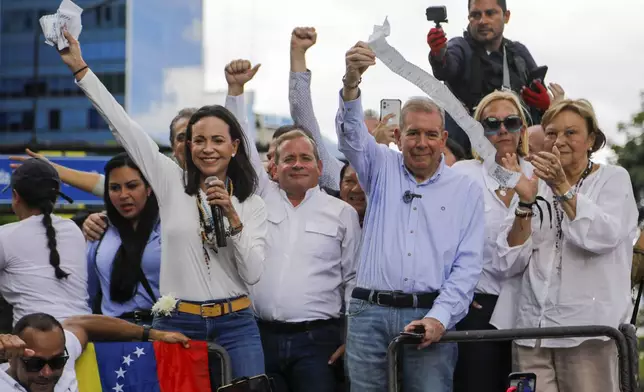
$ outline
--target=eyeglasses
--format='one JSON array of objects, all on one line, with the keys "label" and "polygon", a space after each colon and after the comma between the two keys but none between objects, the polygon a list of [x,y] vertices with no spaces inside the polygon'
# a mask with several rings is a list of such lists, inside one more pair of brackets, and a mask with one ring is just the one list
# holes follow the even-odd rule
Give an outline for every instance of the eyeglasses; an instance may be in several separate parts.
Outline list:
[{"label": "eyeglasses", "polygon": [[67,351],[66,349],[64,354],[47,359],[36,357],[21,358],[21,359],[25,366],[27,372],[40,372],[46,364],[54,371],[60,370],[64,368],[69,358]]},{"label": "eyeglasses", "polygon": [[483,126],[485,135],[492,136],[498,134],[501,128],[502,123],[508,132],[513,133],[520,131],[523,127],[523,122],[520,116],[516,115],[511,115],[501,120],[494,117],[488,117],[481,121],[481,123]]}]

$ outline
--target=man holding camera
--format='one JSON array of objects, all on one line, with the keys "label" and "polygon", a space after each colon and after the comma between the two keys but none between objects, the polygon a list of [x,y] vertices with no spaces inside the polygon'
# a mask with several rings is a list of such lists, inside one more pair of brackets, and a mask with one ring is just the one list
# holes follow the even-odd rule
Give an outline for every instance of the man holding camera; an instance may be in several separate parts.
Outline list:
[{"label": "man holding camera", "polygon": [[[538,67],[528,49],[522,44],[508,40],[503,35],[504,27],[509,21],[511,12],[507,9],[506,0],[469,0],[469,25],[463,37],[451,38],[448,43],[445,33],[439,25],[431,29],[427,37],[427,41],[430,47],[429,61],[435,78],[444,81],[457,98],[472,112],[482,97],[496,90],[508,89],[520,94],[524,102],[529,106],[532,119],[538,123],[542,113],[550,106],[550,97],[542,82],[533,78],[543,76],[532,73]],[[431,7],[428,11],[428,19],[439,19],[434,22],[445,22],[445,7]],[[451,125],[448,121],[448,131],[452,132]]]}]

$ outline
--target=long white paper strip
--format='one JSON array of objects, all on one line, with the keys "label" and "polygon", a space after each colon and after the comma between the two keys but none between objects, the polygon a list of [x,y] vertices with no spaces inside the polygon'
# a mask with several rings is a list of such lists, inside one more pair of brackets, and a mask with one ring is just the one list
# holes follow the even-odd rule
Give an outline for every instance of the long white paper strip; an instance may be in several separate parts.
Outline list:
[{"label": "long white paper strip", "polygon": [[444,84],[417,66],[409,62],[394,48],[387,43],[386,38],[390,33],[390,25],[386,18],[382,26],[376,25],[368,41],[369,46],[375,53],[377,58],[381,61],[392,71],[418,87],[447,112],[466,133],[474,150],[483,158],[485,167],[490,175],[498,182],[501,187],[514,188],[520,179],[521,174],[506,169],[496,163],[496,148],[485,138],[482,125],[471,117],[460,102]]}]

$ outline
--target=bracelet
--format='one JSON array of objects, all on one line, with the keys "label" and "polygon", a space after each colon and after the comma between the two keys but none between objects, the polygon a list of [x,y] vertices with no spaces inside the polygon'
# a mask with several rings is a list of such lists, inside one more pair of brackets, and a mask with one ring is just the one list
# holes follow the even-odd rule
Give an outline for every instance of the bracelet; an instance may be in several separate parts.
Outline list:
[{"label": "bracelet", "polygon": [[81,68],[73,73],[73,76],[75,76],[84,70],[88,68],[88,67],[86,64],[85,66]]},{"label": "bracelet", "polygon": [[239,226],[233,227],[230,228],[228,234],[230,237],[234,236],[240,233],[243,229],[243,223],[240,223]]},{"label": "bracelet", "polygon": [[149,341],[150,336],[150,332],[152,328],[152,327],[148,325],[144,325],[143,327],[143,331],[141,340],[142,342],[146,342]]},{"label": "bracelet", "polygon": [[644,250],[640,249],[642,248],[634,247],[633,250],[634,254],[637,254],[644,255]]},{"label": "bracelet", "polygon": [[528,211],[520,209],[522,208],[517,208],[515,211],[515,216],[520,218],[524,218],[533,217],[534,215],[534,213],[530,210]]},{"label": "bracelet", "polygon": [[342,79],[342,80],[344,87],[351,89],[359,88],[358,87],[362,80],[361,76],[358,81],[354,84],[356,85],[348,85],[346,82],[346,74],[345,74]]},{"label": "bracelet", "polygon": [[529,203],[525,203],[521,201],[519,201],[518,206],[521,207],[525,208],[532,209],[535,203],[535,201]]}]

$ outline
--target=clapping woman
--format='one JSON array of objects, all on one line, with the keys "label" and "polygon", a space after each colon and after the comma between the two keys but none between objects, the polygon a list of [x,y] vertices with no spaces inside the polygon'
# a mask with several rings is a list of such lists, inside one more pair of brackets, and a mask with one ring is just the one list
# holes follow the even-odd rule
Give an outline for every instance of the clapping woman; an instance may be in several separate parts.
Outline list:
[{"label": "clapping woman", "polygon": [[[515,328],[558,327],[585,325],[605,325],[615,327],[628,320],[630,304],[630,271],[638,214],[628,172],[621,167],[593,162],[592,155],[604,145],[605,137],[600,129],[592,106],[586,100],[561,100],[548,109],[541,120],[545,135],[544,150],[527,158],[534,167],[534,180],[523,175],[515,189],[520,201],[513,214],[508,217],[497,240],[499,256],[508,267],[523,272],[520,291],[515,298],[516,319]],[[617,353],[614,343],[604,338],[517,340],[520,371],[535,372],[539,381],[537,391],[561,391],[610,392],[618,390]],[[550,207],[541,214],[535,214],[536,195],[542,196]],[[506,167],[520,171],[515,159],[505,159]],[[534,218],[545,214],[545,219]]]},{"label": "clapping woman", "polygon": [[[200,109],[190,118],[186,133],[185,169],[180,168],[173,160],[159,152],[157,145],[138,124],[131,119],[83,60],[78,41],[65,31],[70,47],[60,52],[62,59],[75,76],[77,83],[109,125],[116,139],[140,169],[157,197],[162,225],[161,234],[162,254],[160,276],[160,293],[162,297],[153,308],[155,315],[153,326],[158,329],[179,331],[194,339],[215,341],[226,349],[232,358],[233,377],[252,376],[264,373],[263,353],[257,325],[250,307],[247,288],[258,281],[263,271],[266,228],[266,213],[264,203],[254,192],[257,185],[257,175],[250,163],[246,139],[238,122],[230,111],[220,106],[207,106]],[[227,233],[227,247],[218,247],[215,238],[212,207],[220,208]],[[218,177],[212,186],[205,185],[207,177]]]}]

